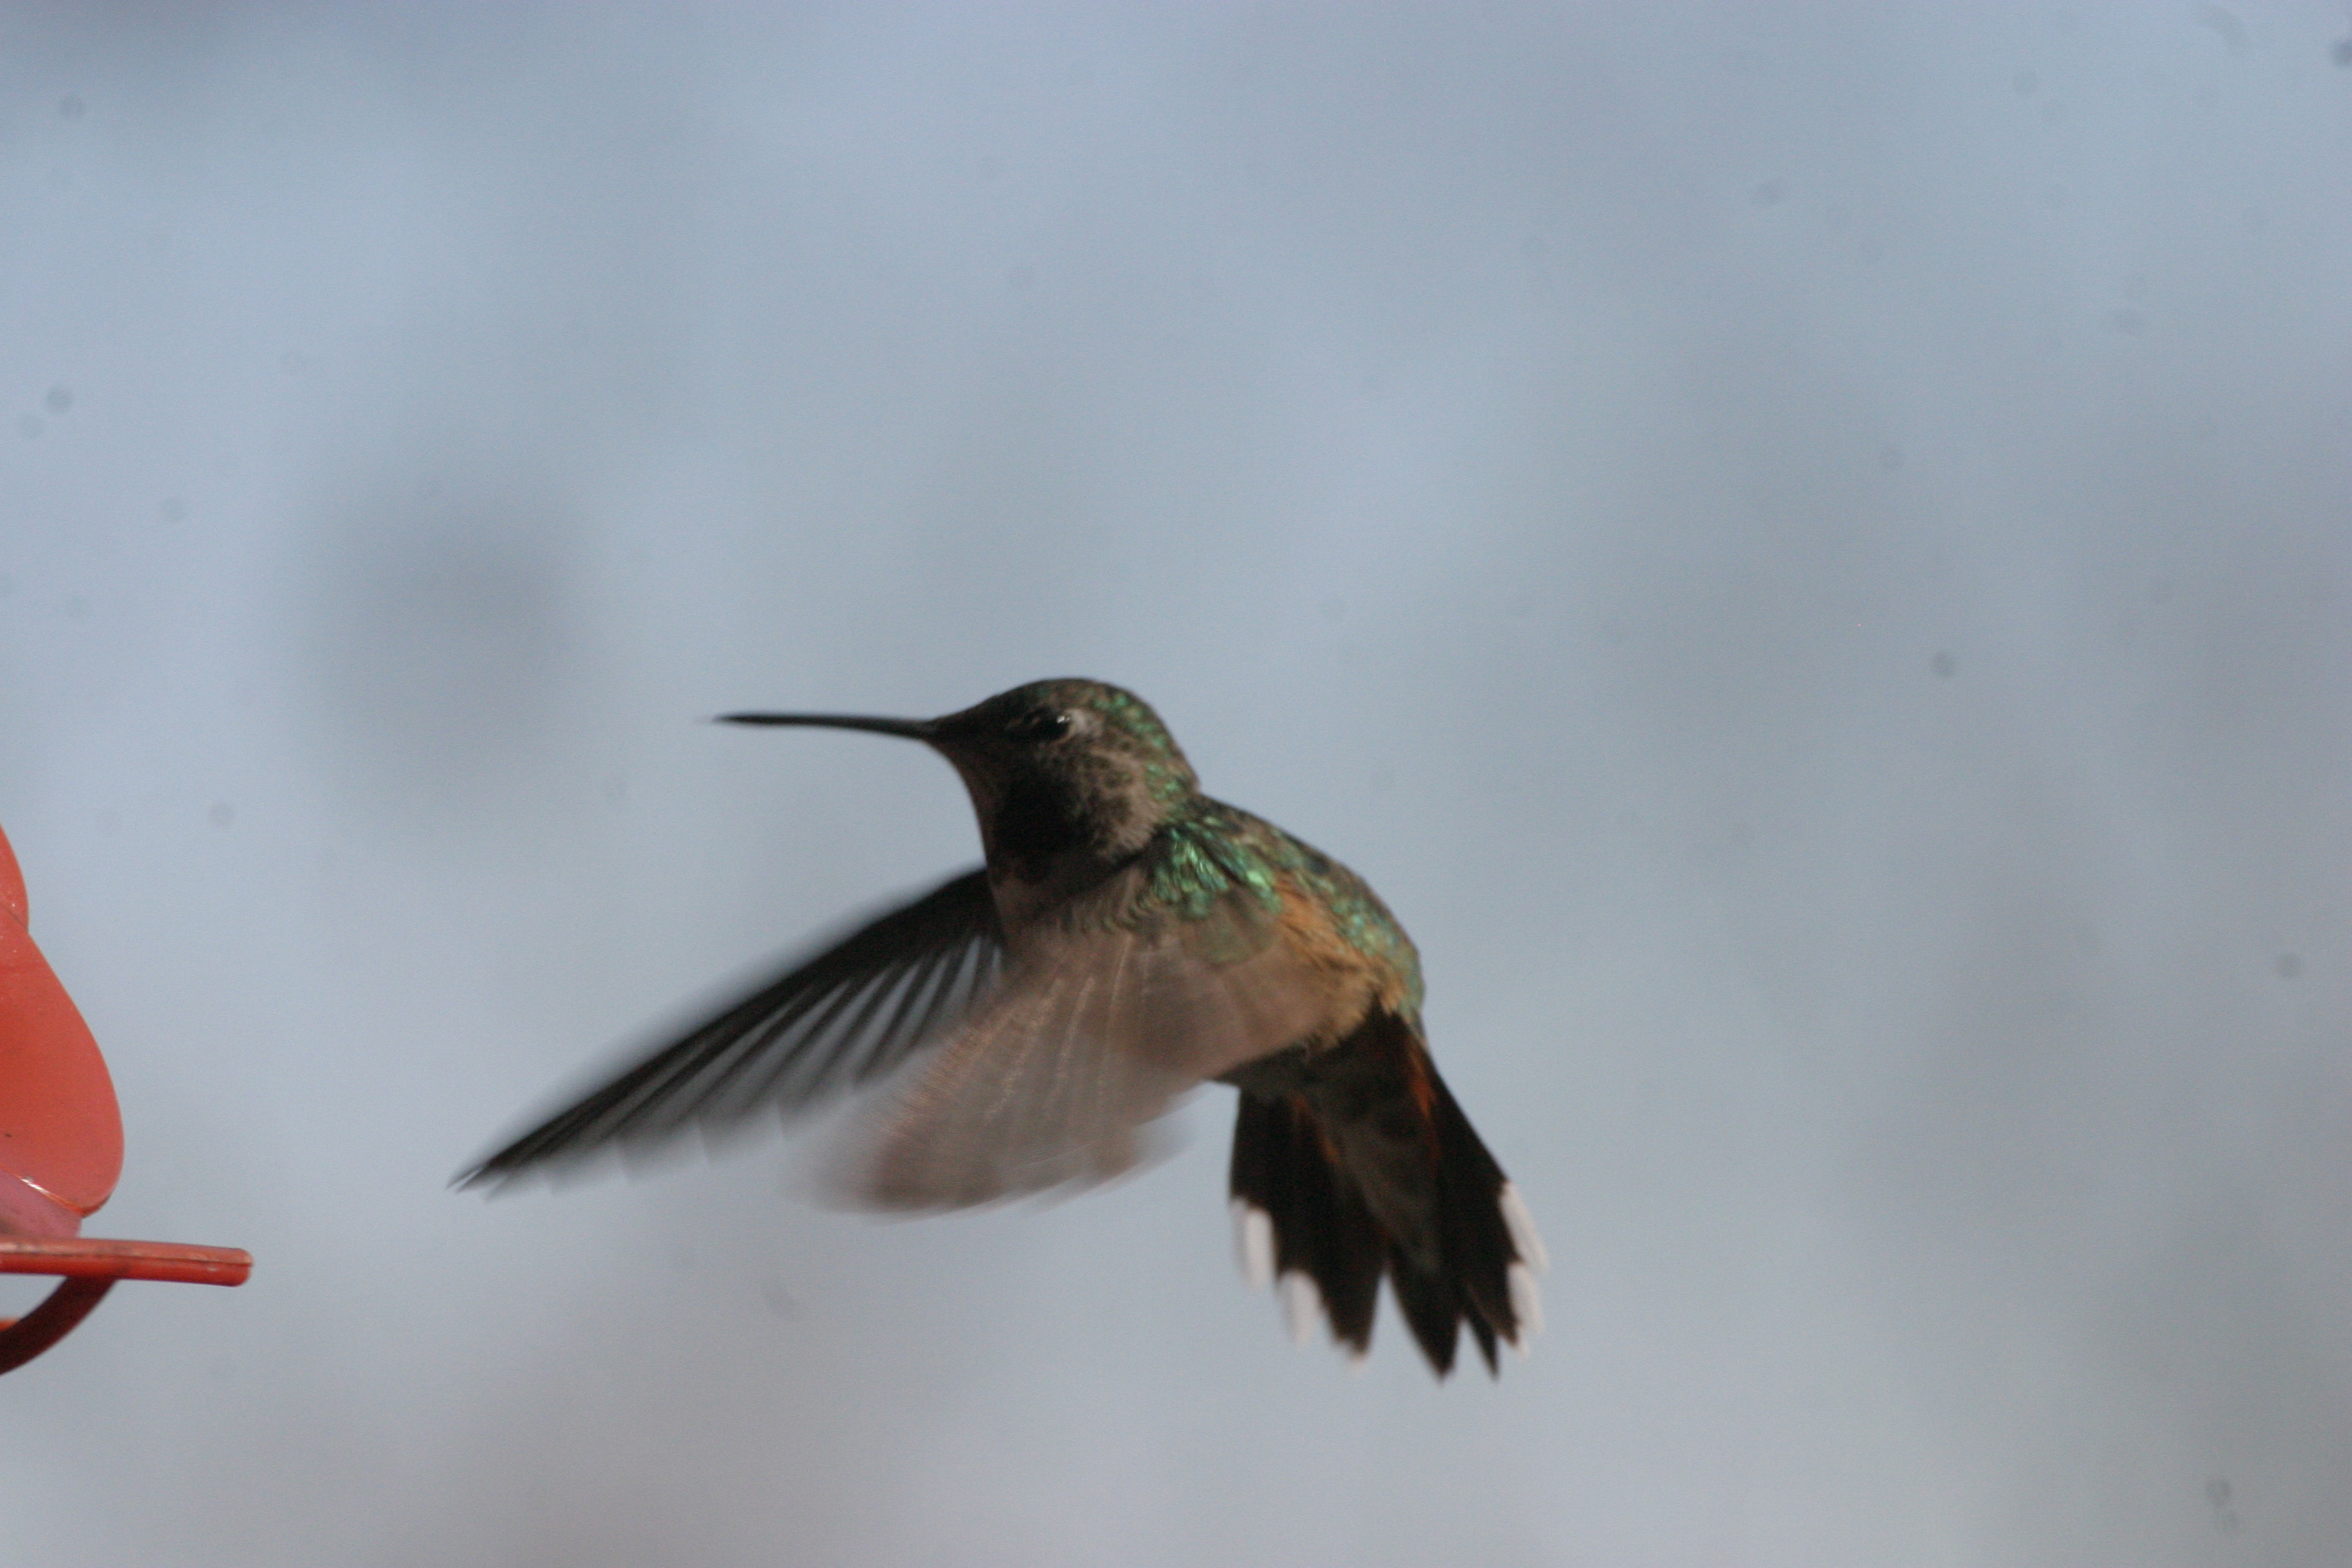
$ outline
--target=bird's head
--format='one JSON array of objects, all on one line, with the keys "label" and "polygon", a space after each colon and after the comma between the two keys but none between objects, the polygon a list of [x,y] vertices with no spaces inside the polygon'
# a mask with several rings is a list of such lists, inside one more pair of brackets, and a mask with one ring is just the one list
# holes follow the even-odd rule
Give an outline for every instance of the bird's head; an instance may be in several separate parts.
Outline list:
[{"label": "bird's head", "polygon": [[1114,863],[1140,850],[1162,824],[1198,793],[1197,778],[1178,745],[1149,705],[1120,688],[1087,679],[1033,681],[935,720],[906,720],[832,714],[742,713],[725,715],[727,722],[856,729],[921,740],[955,765],[972,798],[992,868],[1025,881],[1040,881],[1072,854]]}]

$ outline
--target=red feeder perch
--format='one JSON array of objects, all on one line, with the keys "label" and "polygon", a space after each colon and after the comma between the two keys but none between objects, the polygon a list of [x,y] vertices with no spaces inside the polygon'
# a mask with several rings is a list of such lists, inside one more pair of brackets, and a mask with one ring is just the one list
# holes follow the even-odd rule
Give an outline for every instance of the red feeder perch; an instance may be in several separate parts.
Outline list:
[{"label": "red feeder perch", "polygon": [[120,1173],[123,1143],[118,1103],[103,1058],[73,1003],[28,935],[25,883],[5,834],[0,832],[0,1272],[59,1276],[62,1282],[38,1307],[19,1321],[0,1320],[0,1374],[32,1360],[68,1333],[121,1279],[142,1279],[236,1286],[250,1272],[251,1257],[242,1249],[82,1238],[81,1221],[106,1203]]}]

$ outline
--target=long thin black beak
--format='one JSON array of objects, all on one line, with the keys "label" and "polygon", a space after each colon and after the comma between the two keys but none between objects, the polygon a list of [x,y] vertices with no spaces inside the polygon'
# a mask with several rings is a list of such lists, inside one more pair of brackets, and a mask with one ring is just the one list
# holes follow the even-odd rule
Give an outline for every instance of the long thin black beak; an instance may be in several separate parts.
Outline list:
[{"label": "long thin black beak", "polygon": [[937,721],[849,715],[788,713],[738,712],[719,716],[718,721],[755,726],[789,726],[819,727],[865,731],[929,742],[936,737]]}]

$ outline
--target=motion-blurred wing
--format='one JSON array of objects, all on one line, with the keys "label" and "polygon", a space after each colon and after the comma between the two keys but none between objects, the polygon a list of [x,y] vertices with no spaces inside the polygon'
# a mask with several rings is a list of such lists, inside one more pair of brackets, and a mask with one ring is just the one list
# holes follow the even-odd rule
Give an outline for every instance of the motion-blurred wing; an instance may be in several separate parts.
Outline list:
[{"label": "motion-blurred wing", "polygon": [[735,1004],[464,1173],[459,1185],[503,1182],[531,1167],[573,1160],[612,1144],[650,1142],[693,1125],[713,1126],[747,1119],[766,1110],[795,1110],[885,1072],[952,1025],[991,987],[1004,960],[1003,937],[984,871],[976,869],[878,919]]},{"label": "motion-blurred wing", "polygon": [[1003,980],[880,1107],[854,1152],[841,1182],[851,1199],[894,1209],[958,1207],[1066,1184],[1104,1181],[1136,1163],[1141,1129],[1191,1086],[1288,1045],[1317,1029],[1329,1014],[1334,979],[1297,956],[1279,938],[1279,907],[1271,892],[1237,885],[1186,912],[1157,905],[1149,897],[1154,868],[1150,854],[1016,938]]}]

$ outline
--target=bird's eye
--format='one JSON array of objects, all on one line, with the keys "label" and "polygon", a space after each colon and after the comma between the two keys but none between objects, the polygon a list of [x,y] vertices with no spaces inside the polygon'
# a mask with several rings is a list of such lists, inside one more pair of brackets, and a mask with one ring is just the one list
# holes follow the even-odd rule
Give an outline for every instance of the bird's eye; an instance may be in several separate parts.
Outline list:
[{"label": "bird's eye", "polygon": [[1068,713],[1058,710],[1040,709],[1019,716],[1009,723],[1005,731],[1008,738],[1026,742],[1041,742],[1055,740],[1068,732],[1072,721]]}]

